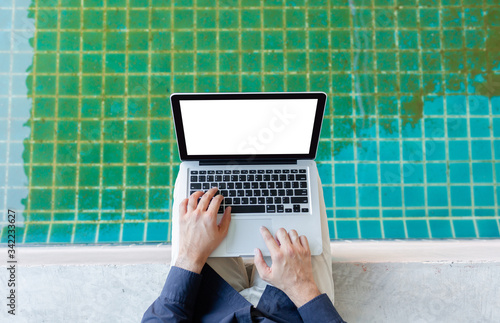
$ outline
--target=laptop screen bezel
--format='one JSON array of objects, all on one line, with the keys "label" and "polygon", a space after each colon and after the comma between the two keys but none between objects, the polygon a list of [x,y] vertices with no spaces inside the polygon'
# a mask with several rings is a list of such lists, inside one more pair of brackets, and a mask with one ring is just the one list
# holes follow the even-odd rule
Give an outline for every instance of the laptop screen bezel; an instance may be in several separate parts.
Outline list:
[{"label": "laptop screen bezel", "polygon": [[[300,92],[252,93],[173,93],[170,97],[172,112],[179,151],[180,159],[184,161],[201,161],[205,160],[230,161],[240,161],[279,160],[315,159],[327,96],[324,92]],[[309,151],[307,154],[270,154],[248,155],[244,154],[228,155],[188,155],[187,150],[181,112],[180,101],[191,100],[250,100],[276,99],[317,99],[317,103],[315,116]]]}]

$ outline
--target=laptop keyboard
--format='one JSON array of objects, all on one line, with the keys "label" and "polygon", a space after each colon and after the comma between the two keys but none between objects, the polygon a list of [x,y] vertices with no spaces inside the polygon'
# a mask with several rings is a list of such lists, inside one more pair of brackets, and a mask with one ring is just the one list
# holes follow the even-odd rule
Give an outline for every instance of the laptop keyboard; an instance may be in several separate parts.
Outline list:
[{"label": "laptop keyboard", "polygon": [[232,206],[232,213],[309,213],[308,182],[306,169],[302,168],[283,169],[251,170],[189,170],[189,185],[190,195],[197,191],[206,191],[213,187],[219,187],[217,194],[224,195],[224,200],[219,209],[219,213],[223,213],[224,207]]}]

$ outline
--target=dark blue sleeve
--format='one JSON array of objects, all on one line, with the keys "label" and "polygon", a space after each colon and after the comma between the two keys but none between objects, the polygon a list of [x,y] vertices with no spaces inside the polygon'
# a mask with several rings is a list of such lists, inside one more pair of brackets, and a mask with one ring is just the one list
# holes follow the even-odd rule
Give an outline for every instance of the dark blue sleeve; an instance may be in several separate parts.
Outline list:
[{"label": "dark blue sleeve", "polygon": [[324,322],[341,323],[345,323],[345,322],[338,313],[333,305],[331,301],[326,294],[321,294],[299,308],[298,307],[298,311],[301,317],[304,322]]},{"label": "dark blue sleeve", "polygon": [[151,305],[144,314],[141,322],[188,322],[192,321],[194,311],[194,307],[202,279],[201,275],[178,267],[172,266],[169,273],[162,291],[160,295]]}]

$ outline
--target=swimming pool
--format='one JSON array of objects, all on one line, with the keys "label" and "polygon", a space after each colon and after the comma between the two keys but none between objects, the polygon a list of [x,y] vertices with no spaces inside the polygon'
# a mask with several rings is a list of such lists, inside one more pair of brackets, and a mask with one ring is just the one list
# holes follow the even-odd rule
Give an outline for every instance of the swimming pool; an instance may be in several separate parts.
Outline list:
[{"label": "swimming pool", "polygon": [[[496,1],[444,0],[298,1],[269,1],[69,0],[5,0],[0,5],[0,203],[5,227],[8,207],[17,211],[18,243],[133,243],[170,241],[171,194],[179,163],[168,98],[172,92],[262,91],[323,91],[329,94],[317,159],[323,185],[332,239],[499,238],[498,194],[500,142],[500,62],[499,47],[500,3]],[[1,240],[6,242],[5,228]]]}]

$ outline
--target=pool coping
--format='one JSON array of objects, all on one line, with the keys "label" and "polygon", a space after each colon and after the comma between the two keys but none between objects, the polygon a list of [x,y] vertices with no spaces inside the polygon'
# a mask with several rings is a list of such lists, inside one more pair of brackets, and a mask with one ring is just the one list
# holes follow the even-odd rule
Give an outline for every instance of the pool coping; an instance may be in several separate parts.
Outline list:
[{"label": "pool coping", "polygon": [[[486,240],[401,240],[381,241],[367,240],[353,241],[347,240],[331,242],[332,256],[333,262],[362,262],[373,263],[392,262],[396,263],[417,262],[500,262],[500,239]],[[171,245],[167,244],[148,245],[113,245],[77,246],[67,245],[45,246],[41,245],[33,246],[17,246],[16,251],[19,266],[68,265],[105,265],[170,264]]]}]

